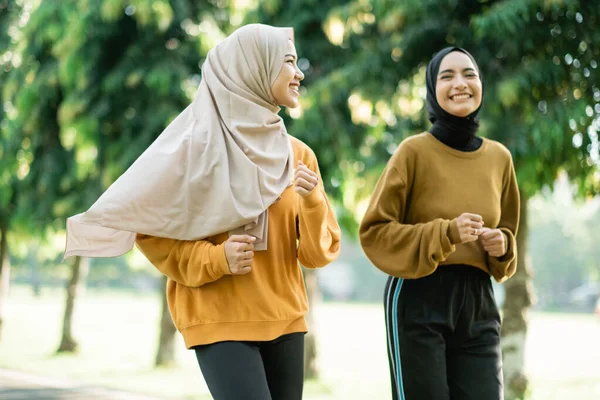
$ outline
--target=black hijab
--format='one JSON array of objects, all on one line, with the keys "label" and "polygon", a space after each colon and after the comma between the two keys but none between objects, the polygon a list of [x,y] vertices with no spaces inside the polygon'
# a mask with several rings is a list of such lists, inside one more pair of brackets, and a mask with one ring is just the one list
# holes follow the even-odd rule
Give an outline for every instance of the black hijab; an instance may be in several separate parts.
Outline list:
[{"label": "black hijab", "polygon": [[435,54],[427,68],[426,76],[427,94],[426,99],[430,122],[433,124],[429,132],[443,143],[455,149],[462,151],[475,151],[482,145],[482,138],[475,136],[479,127],[479,119],[478,115],[481,108],[481,104],[473,113],[466,117],[458,117],[450,114],[441,108],[436,98],[436,89],[437,77],[441,63],[444,57],[450,53],[456,51],[466,54],[472,61],[479,74],[482,85],[482,104],[483,102],[483,80],[477,64],[472,55],[462,48],[456,47],[447,47]]}]

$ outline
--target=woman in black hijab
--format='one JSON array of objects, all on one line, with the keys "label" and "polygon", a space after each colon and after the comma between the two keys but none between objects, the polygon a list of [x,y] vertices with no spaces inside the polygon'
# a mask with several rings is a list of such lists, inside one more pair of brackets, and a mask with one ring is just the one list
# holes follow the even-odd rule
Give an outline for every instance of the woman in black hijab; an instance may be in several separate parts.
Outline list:
[{"label": "woman in black hijab", "polygon": [[473,57],[464,49],[449,46],[434,56],[427,68],[427,108],[432,125],[429,131],[405,139],[392,156],[378,182],[360,227],[360,241],[365,253],[375,266],[389,275],[384,297],[388,351],[394,400],[499,400],[503,398],[502,361],[500,347],[500,315],[494,299],[490,275],[500,283],[512,276],[516,269],[516,236],[519,217],[519,193],[510,152],[500,143],[477,136],[483,93],[481,73]]},{"label": "woman in black hijab", "polygon": [[[473,151],[479,148],[482,142],[481,138],[476,136],[479,126],[479,119],[478,115],[480,110],[483,96],[483,82],[481,73],[474,59],[466,50],[456,47],[448,47],[437,53],[428,65],[426,76],[427,94],[427,109],[432,127],[428,131],[444,144],[461,151]],[[472,100],[480,105],[466,117],[454,115],[443,108],[437,100],[437,92],[438,74],[440,83],[440,90],[443,90],[450,78],[450,71],[439,71],[443,59],[452,52],[458,52],[467,56],[473,65],[474,70],[467,70],[465,80],[470,81],[476,86],[478,80],[480,87],[474,90]],[[446,105],[443,99],[442,104]]]}]

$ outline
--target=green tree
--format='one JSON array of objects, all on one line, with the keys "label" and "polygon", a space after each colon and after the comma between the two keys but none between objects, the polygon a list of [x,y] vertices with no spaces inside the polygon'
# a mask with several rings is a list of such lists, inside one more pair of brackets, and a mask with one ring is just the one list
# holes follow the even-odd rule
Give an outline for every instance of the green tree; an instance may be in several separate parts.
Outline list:
[{"label": "green tree", "polygon": [[[16,45],[24,61],[10,76],[9,84],[13,86],[14,94],[8,99],[18,111],[12,129],[14,135],[29,139],[30,143],[28,172],[22,180],[22,200],[18,206],[23,210],[33,211],[31,219],[42,228],[62,232],[65,217],[85,210],[149,145],[172,119],[189,103],[199,83],[200,66],[206,53],[222,35],[221,28],[228,23],[229,9],[220,3],[179,0],[135,0],[72,1],[40,2],[32,12],[30,21],[25,25],[23,38]],[[59,350],[73,351],[77,346],[69,329],[76,290],[85,276],[85,263],[76,258],[72,267],[72,276],[68,286],[63,337]],[[163,320],[169,315],[164,313],[161,326],[169,325]]]},{"label": "green tree", "polygon": [[[8,293],[10,280],[10,267],[8,238],[11,227],[11,221],[16,205],[16,175],[18,159],[17,146],[13,137],[9,135],[7,128],[10,117],[14,110],[9,106],[0,101],[0,229],[0,336],[2,330],[4,311],[4,300]],[[12,42],[18,37],[20,29],[18,17],[23,5],[13,0],[2,0],[0,4],[0,100],[7,91],[4,83],[14,64],[20,64],[20,58],[10,50]]]}]

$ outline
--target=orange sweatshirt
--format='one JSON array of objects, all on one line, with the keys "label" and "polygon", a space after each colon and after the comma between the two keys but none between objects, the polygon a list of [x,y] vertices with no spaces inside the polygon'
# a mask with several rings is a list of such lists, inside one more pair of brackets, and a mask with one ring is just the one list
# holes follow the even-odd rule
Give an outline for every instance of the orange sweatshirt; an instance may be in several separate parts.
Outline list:
[{"label": "orange sweatshirt", "polygon": [[[390,275],[403,278],[420,278],[433,273],[440,265],[455,264],[465,264],[479,268],[489,273],[499,282],[511,277],[516,269],[516,236],[519,219],[519,193],[511,156],[508,150],[500,143],[483,138],[482,146],[474,152],[463,152],[450,148],[426,132],[405,139],[391,157],[377,184],[360,227],[360,241],[365,253],[375,266]],[[482,215],[485,227],[501,229],[507,240],[508,250],[504,256],[498,258],[487,255],[480,242],[461,243],[456,220],[464,212]]]},{"label": "orange sweatshirt", "polygon": [[231,275],[222,243],[228,239],[227,233],[197,241],[184,241],[137,234],[137,246],[153,265],[169,278],[167,286],[167,297],[171,315],[176,326],[183,336],[187,347],[229,340],[260,341],[272,340],[284,334],[308,331],[304,317],[308,309],[308,304],[303,277],[298,261],[308,268],[320,268],[336,259],[340,250],[340,229],[323,187],[316,157],[311,149],[298,139],[291,137],[295,161],[300,160],[309,168],[319,175],[319,185],[305,198],[294,192],[294,185],[290,186],[282,193],[281,199],[269,207],[267,251],[255,251],[251,272],[245,275]]}]

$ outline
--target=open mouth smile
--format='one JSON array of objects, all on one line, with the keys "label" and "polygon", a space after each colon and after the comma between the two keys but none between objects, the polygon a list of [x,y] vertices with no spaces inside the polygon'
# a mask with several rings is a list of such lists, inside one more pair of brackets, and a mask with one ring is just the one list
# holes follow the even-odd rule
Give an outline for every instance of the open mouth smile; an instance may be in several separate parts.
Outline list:
[{"label": "open mouth smile", "polygon": [[451,96],[450,97],[451,100],[456,101],[464,100],[472,98],[472,95],[471,95],[467,93],[462,93],[464,94],[459,94]]}]

